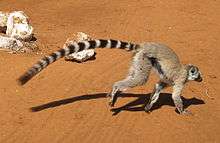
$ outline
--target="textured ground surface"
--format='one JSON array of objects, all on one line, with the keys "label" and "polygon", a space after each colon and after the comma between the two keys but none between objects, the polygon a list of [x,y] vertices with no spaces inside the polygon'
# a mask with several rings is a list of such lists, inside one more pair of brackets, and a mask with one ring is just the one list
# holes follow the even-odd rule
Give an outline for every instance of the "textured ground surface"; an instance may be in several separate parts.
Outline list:
[{"label": "textured ground surface", "polygon": [[[194,113],[194,116],[181,116],[175,112],[170,95],[171,89],[165,90],[155,108],[151,114],[144,113],[141,107],[148,98],[154,83],[158,80],[153,73],[147,85],[129,90],[117,102],[114,112],[110,112],[105,95],[110,89],[114,82],[123,78],[127,71],[132,54],[119,50],[97,50],[96,60],[86,62],[82,64],[67,62],[62,59],[50,66],[23,87],[17,86],[15,79],[43,55],[28,54],[12,55],[0,51],[0,143],[45,143],[49,142],[58,143],[105,142],[110,143],[131,142],[135,143],[150,142],[192,142],[197,143],[206,142],[215,143],[220,142],[220,96],[219,80],[220,76],[220,44],[219,40],[220,34],[219,8],[220,2],[216,0],[205,1],[201,0],[190,1],[184,0],[176,2],[172,0],[163,1],[125,0],[93,0],[89,1],[83,0],[0,0],[1,10],[23,10],[31,17],[31,21],[36,32],[36,36],[44,55],[61,47],[68,37],[79,31],[87,33],[94,37],[101,38],[110,38],[136,42],[149,41],[157,41],[167,44],[177,52],[183,63],[194,63],[200,67],[206,80],[202,83],[190,82],[183,92],[184,100],[187,109]],[[214,100],[207,98],[205,92],[207,88],[209,95],[214,97]],[[31,112],[31,106],[36,112]]]}]

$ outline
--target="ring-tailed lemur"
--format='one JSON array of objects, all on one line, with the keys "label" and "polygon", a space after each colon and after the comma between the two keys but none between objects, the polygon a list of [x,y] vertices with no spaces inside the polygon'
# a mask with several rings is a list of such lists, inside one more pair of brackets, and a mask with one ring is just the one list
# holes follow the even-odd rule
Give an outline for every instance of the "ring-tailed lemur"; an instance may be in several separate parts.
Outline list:
[{"label": "ring-tailed lemur", "polygon": [[135,56],[133,57],[133,61],[128,74],[126,78],[122,80],[117,82],[113,84],[112,91],[107,95],[112,98],[110,98],[109,106],[113,106],[114,102],[117,97],[116,94],[129,88],[145,84],[147,82],[149,74],[152,68],[156,70],[160,77],[160,81],[156,84],[155,89],[150,98],[150,100],[145,106],[145,111],[149,111],[153,105],[158,99],[160,93],[162,89],[168,86],[173,86],[172,98],[176,107],[180,114],[184,114],[189,113],[183,109],[183,104],[181,98],[181,92],[186,82],[192,80],[200,82],[202,81],[201,73],[197,67],[191,64],[187,65],[182,65],[180,62],[178,57],[173,50],[164,45],[157,43],[150,42],[146,43],[138,44],[129,43],[116,40],[94,40],[78,42],[79,43],[75,42],[66,47],[55,52],[45,57],[40,60],[35,64],[26,72],[18,79],[19,84],[23,85],[27,82],[34,76],[50,64],[59,59],[63,57],[72,53],[76,53],[83,50],[87,49],[102,48],[115,48],[124,49],[135,52]]}]

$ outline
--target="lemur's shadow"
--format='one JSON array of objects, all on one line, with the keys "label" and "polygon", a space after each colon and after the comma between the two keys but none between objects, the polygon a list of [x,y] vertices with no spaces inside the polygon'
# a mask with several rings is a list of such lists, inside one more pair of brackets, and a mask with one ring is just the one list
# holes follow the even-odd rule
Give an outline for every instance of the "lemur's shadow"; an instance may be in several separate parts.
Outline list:
[{"label": "lemur's shadow", "polygon": [[[144,111],[144,106],[149,99],[150,98],[150,94],[135,94],[127,93],[123,93],[118,96],[120,98],[138,97],[134,100],[120,107],[112,109],[113,115],[116,115],[122,111],[130,111],[134,112],[139,111]],[[106,98],[106,93],[97,93],[99,94],[94,94],[77,96],[65,99],[54,101],[37,106],[32,107],[30,108],[32,112],[36,112],[44,110],[50,108],[58,107],[59,106],[68,104],[73,103],[79,101],[88,100],[92,100],[102,98]],[[153,106],[152,111],[160,108],[164,105],[174,106],[174,104],[171,97],[171,94],[167,93],[161,93],[158,102]],[[205,102],[203,100],[195,98],[191,98],[189,99],[182,97],[184,105],[185,109],[186,108],[191,105],[194,105],[205,104]]]}]

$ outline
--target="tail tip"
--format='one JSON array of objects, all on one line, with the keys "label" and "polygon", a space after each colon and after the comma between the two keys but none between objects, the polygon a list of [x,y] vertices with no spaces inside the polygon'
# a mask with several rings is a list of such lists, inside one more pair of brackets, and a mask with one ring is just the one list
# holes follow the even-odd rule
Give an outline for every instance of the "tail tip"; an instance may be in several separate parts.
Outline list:
[{"label": "tail tip", "polygon": [[22,86],[26,83],[24,81],[19,78],[19,79],[16,80],[18,85],[21,86]]},{"label": "tail tip", "polygon": [[30,77],[26,75],[22,75],[24,76],[19,77],[17,80],[18,85],[21,86],[22,86],[29,81]]}]

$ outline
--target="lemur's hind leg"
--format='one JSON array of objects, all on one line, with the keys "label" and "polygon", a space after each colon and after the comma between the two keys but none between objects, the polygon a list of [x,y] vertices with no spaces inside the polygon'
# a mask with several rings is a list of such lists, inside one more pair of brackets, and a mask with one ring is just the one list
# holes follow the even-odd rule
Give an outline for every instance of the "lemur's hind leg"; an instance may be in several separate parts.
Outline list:
[{"label": "lemur's hind leg", "polygon": [[153,92],[150,97],[150,99],[146,105],[145,104],[144,110],[147,112],[149,112],[152,107],[154,103],[156,103],[159,98],[159,97],[161,90],[168,86],[167,84],[161,81],[160,82],[156,84]]},{"label": "lemur's hind leg", "polygon": [[124,91],[129,88],[131,88],[145,84],[147,82],[150,71],[152,67],[151,63],[147,57],[145,57],[142,51],[140,51],[134,56],[132,64],[129,70],[129,72],[126,78],[120,81],[114,83],[114,84],[111,91],[107,96],[110,97],[109,104],[110,106],[114,106],[115,103],[117,98],[118,93]]}]

